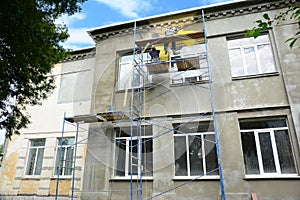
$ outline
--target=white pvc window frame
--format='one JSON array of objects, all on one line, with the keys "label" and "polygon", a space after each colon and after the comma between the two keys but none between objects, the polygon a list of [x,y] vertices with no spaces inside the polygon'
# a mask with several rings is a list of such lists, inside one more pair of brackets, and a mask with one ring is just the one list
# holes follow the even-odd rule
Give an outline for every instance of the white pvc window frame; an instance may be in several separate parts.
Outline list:
[{"label": "white pvc window frame", "polygon": [[[269,35],[268,34],[264,34],[264,35],[257,37],[267,37],[268,39],[268,41],[262,42],[255,42],[251,44],[241,45],[231,46],[230,43],[229,45],[230,41],[243,40],[249,40],[253,38],[240,38],[228,39],[228,45],[232,47],[228,47],[228,51],[230,52],[232,50],[239,50],[241,55],[242,65],[243,70],[243,74],[234,75],[233,72],[233,67],[231,66],[232,76],[235,77],[246,76],[262,74],[276,72],[276,67],[274,53],[273,53]],[[268,72],[264,72],[262,68],[262,62],[263,62],[260,57],[261,57],[259,53],[258,46],[268,45],[270,47],[271,51],[270,53],[273,59],[273,68],[272,70]],[[249,48],[253,48],[258,72],[256,73],[250,73],[251,66],[248,66],[249,63],[246,60],[245,49],[251,49]],[[232,65],[233,63],[230,64]]]},{"label": "white pvc window frame", "polygon": [[[215,137],[215,133],[213,132],[201,132],[199,133],[180,133],[174,134],[174,137],[180,137],[185,138],[186,150],[186,156],[187,172],[187,176],[180,176],[175,174],[175,179],[186,178],[195,178],[201,176],[202,174],[196,175],[191,175],[191,168],[189,146],[189,136],[196,137],[201,137],[201,143],[202,151],[202,155],[204,155],[206,154],[205,149],[205,141],[204,136],[207,135],[214,135]],[[202,156],[203,173],[203,178],[210,178],[214,179],[215,178],[219,178],[219,175],[211,175],[207,174],[208,172],[206,168],[206,156]],[[216,142],[214,141],[208,141],[214,143]],[[173,147],[176,148],[176,147],[177,146]],[[175,169],[173,170],[176,171]],[[173,166],[175,167],[175,165]],[[175,163],[175,160],[174,161]]]},{"label": "white pvc window frame", "polygon": [[[288,129],[288,127],[279,127],[277,128],[270,128],[258,129],[254,129],[240,130],[241,134],[244,133],[250,132],[254,133],[254,137],[255,141],[256,149],[257,156],[259,169],[259,174],[246,174],[246,170],[245,173],[247,177],[250,177],[260,176],[273,177],[283,176],[286,177],[293,176],[297,176],[297,173],[291,174],[285,174],[287,173],[282,174],[280,164],[276,141],[275,138],[275,131],[286,130],[289,134]],[[260,141],[259,136],[260,133],[269,133],[270,135],[272,150],[275,166],[276,172],[274,173],[269,173],[264,171],[264,166],[262,156]],[[295,158],[292,150],[292,152],[291,153],[293,157],[294,165],[296,171],[297,171],[295,163]],[[291,144],[291,148],[292,146],[291,141],[287,141]]]},{"label": "white pvc window frame", "polygon": [[[114,177],[128,179],[132,177],[133,179],[137,179],[138,177],[138,175],[132,175],[131,177],[130,170],[130,137],[116,137],[115,140],[115,145],[116,149],[118,147],[118,143],[117,140],[124,140],[126,141],[125,146],[126,146],[125,161],[125,167],[124,172],[125,170],[125,175],[123,176],[119,176],[115,174],[116,173],[115,170],[114,171]],[[132,136],[132,141],[137,141],[137,144],[139,144],[139,140],[147,139],[145,140],[148,141],[148,140],[152,142],[152,150],[153,148],[153,140],[152,136],[134,136],[133,138]],[[118,160],[116,160],[114,165],[115,167],[114,169],[116,169]],[[116,155],[117,151],[115,149],[115,159],[117,159],[118,156]],[[153,176],[145,176],[144,174],[143,178],[149,178]],[[139,145],[137,145],[138,148],[143,148]],[[142,146],[143,145],[143,141],[141,141]],[[152,162],[153,164],[153,159]],[[153,152],[152,153],[153,155]]]},{"label": "white pvc window frame", "polygon": [[[43,158],[45,147],[46,139],[42,138],[40,139],[30,139],[30,145],[28,149],[27,161],[25,170],[24,175],[27,176],[31,177],[40,176],[42,172],[42,166],[39,167],[41,168],[41,169],[39,174],[34,174],[36,173],[36,169],[38,164],[38,160],[39,152],[42,151],[43,151],[42,155],[39,156],[43,157],[39,159],[42,159],[41,165],[43,164]],[[31,150],[32,152],[35,148],[36,150],[34,154],[34,161],[33,165],[32,174],[27,171],[29,170],[28,168],[31,163],[30,159],[29,161],[31,154]],[[45,145],[37,146],[32,146],[33,142],[38,141],[38,140],[42,141],[44,144]]]},{"label": "white pvc window frame", "polygon": [[[61,177],[71,177],[74,169],[73,168],[74,156],[75,154],[74,150],[74,146],[75,138],[73,137],[70,137],[66,138],[58,138],[57,150],[56,155],[57,155],[56,158],[55,166],[54,175],[57,176],[58,170],[58,164],[59,166],[61,161],[58,161],[58,159],[62,160],[63,164],[63,166],[60,166],[60,168],[62,171],[63,172],[58,175]],[[61,147],[60,142],[61,139],[73,139],[73,143],[72,144],[62,145]],[[66,160],[67,158],[68,150],[69,150],[73,151],[72,158],[71,160]],[[70,169],[66,169],[67,162],[71,163],[70,165]],[[60,158],[60,148],[64,149],[63,153]],[[66,170],[70,170],[70,174],[65,175]]]},{"label": "white pvc window frame", "polygon": [[[152,78],[150,77],[145,78],[144,76],[149,76],[149,75],[144,73],[146,70],[142,62],[141,64],[140,62],[142,70],[140,72],[135,68],[139,67],[137,65],[139,59],[142,59],[145,64],[146,63],[150,61],[149,60],[147,53],[145,53],[141,56],[144,56],[140,58],[141,55],[139,54],[135,56],[136,63],[134,62],[132,54],[128,54],[120,56],[119,59],[119,65],[118,82],[117,84],[118,90],[122,90],[139,88],[143,86],[142,84],[144,81],[144,79],[149,80]],[[134,84],[135,84],[133,88],[132,87],[132,70],[134,70],[134,75],[136,75],[140,77],[141,78],[140,83],[137,83],[138,80],[135,80]],[[122,58],[126,58],[127,57],[129,58],[122,62]],[[147,57],[144,61],[143,58],[143,57]],[[139,73],[143,73],[142,74],[139,75]]]}]

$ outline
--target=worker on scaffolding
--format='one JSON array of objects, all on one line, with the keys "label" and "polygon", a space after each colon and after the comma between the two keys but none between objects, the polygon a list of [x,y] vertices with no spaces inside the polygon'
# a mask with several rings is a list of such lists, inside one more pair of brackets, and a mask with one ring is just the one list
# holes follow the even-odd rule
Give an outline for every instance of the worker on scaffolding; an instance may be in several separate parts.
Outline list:
[{"label": "worker on scaffolding", "polygon": [[151,61],[154,62],[159,62],[160,61],[159,58],[160,50],[158,50],[154,47],[152,47],[149,53],[151,57]]}]

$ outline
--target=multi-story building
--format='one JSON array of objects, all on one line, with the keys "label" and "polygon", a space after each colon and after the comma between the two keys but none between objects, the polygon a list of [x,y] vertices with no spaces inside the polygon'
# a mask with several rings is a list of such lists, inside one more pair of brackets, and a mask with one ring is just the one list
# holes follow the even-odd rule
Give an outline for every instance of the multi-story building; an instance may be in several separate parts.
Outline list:
[{"label": "multi-story building", "polygon": [[96,47],[74,51],[68,59],[55,66],[53,73],[56,77],[57,88],[43,105],[29,108],[32,124],[19,135],[8,141],[1,169],[0,199],[81,199],[85,200],[100,199],[275,199],[300,199],[300,194],[300,138],[300,91],[299,48],[290,49],[284,41],[299,30],[299,24],[288,20],[264,32],[256,39],[244,37],[245,29],[251,28],[255,20],[262,18],[263,12],[273,16],[285,10],[289,5],[298,2],[275,0],[267,1],[255,0],[246,0],[190,9],[96,28],[88,32],[96,43]]}]

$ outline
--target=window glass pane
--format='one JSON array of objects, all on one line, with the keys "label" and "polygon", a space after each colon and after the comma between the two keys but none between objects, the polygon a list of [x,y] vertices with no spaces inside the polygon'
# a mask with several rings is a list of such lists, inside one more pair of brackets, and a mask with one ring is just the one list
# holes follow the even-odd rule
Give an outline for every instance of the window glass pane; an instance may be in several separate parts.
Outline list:
[{"label": "window glass pane", "polygon": [[33,175],[34,166],[35,164],[36,154],[37,148],[31,148],[29,152],[28,161],[26,171],[26,175]]},{"label": "window glass pane", "polygon": [[250,45],[251,44],[250,39],[251,38],[238,38],[240,39],[236,39],[228,40],[228,47],[229,49],[243,46],[248,45]]},{"label": "window glass pane", "polygon": [[203,167],[203,156],[202,149],[201,136],[188,136],[189,142],[189,151],[190,169],[190,174],[191,176],[198,175],[202,175],[204,174]]},{"label": "window glass pane", "polygon": [[142,142],[143,148],[142,146],[143,160],[143,176],[152,176],[153,168],[153,156],[152,138],[147,138],[149,139],[143,139],[143,144]]},{"label": "window glass pane", "polygon": [[229,51],[229,55],[231,67],[231,72],[233,77],[238,76],[240,76],[245,75],[243,63],[242,59],[241,50],[239,49],[232,49],[230,50]]},{"label": "window glass pane", "polygon": [[296,172],[295,165],[290,142],[288,132],[287,130],[279,130],[275,131],[275,137],[278,154],[281,171],[282,174],[296,174]]},{"label": "window glass pane", "polygon": [[174,124],[173,126],[175,130],[175,134],[191,133],[208,132],[214,132],[213,123],[209,121],[210,122],[192,122],[181,124]]},{"label": "window glass pane", "polygon": [[241,132],[242,144],[242,145],[244,160],[246,174],[259,174],[259,167],[257,153],[256,145],[254,136],[254,132],[243,132],[242,134]]},{"label": "window glass pane", "polygon": [[265,43],[269,43],[269,39],[268,35],[262,35],[258,37],[254,39],[255,38],[244,38],[232,39],[228,40],[228,47],[229,49],[238,47],[249,46],[254,46],[256,44]]},{"label": "window glass pane", "polygon": [[130,63],[126,64],[120,64],[119,79],[119,89],[122,89],[131,88],[131,84],[132,68],[132,64]]},{"label": "window glass pane", "polygon": [[130,137],[131,131],[129,127],[129,129],[127,128],[120,128],[116,129],[116,137]]},{"label": "window glass pane", "polygon": [[66,153],[65,168],[64,175],[70,175],[72,174],[73,160],[73,149],[75,148],[71,147],[67,147],[66,150],[67,152]]},{"label": "window glass pane", "polygon": [[261,152],[262,159],[264,172],[267,173],[275,173],[276,171],[274,158],[272,146],[271,141],[271,137],[269,132],[261,132],[263,133],[259,133],[259,137]]},{"label": "window glass pane", "polygon": [[74,143],[74,139],[76,138],[60,138],[59,140],[59,144],[58,142],[59,146],[61,143],[61,139],[62,141],[62,145],[73,145]]},{"label": "window glass pane", "polygon": [[126,140],[116,140],[116,164],[115,175],[118,176],[125,176],[125,172],[126,154]]},{"label": "window glass pane", "polygon": [[212,134],[207,134],[209,135],[204,135],[205,154],[206,168],[206,173],[210,173],[207,175],[218,175],[219,173],[219,171],[217,170],[213,172],[210,172],[218,168],[218,163],[216,149],[215,140],[215,136]]},{"label": "window glass pane", "polygon": [[41,173],[43,160],[44,148],[39,148],[38,151],[36,163],[35,171],[34,175],[40,175]]},{"label": "window glass pane", "polygon": [[208,65],[207,60],[204,58],[200,58],[200,69],[198,69],[198,74],[200,74],[202,79],[203,80],[207,80],[208,78],[208,73],[207,69]]},{"label": "window glass pane", "polygon": [[244,50],[245,60],[247,68],[248,73],[249,75],[253,74],[257,74],[259,72],[258,69],[254,48],[245,48]]},{"label": "window glass pane", "polygon": [[119,78],[118,83],[119,89],[133,88],[132,87],[132,71],[134,68],[134,87],[138,87],[142,81],[142,77],[133,66],[133,58],[130,54],[130,56],[121,57],[121,62],[119,66]]},{"label": "window glass pane", "polygon": [[259,45],[257,46],[258,50],[258,54],[260,59],[260,62],[262,73],[274,72],[275,70],[275,66],[272,51],[270,44],[265,44],[263,45]]},{"label": "window glass pane", "polygon": [[134,87],[137,87],[142,86],[142,82],[143,82],[142,78],[143,76],[139,74],[137,70],[135,68],[134,71]]},{"label": "window glass pane", "polygon": [[57,157],[56,160],[57,158],[56,167],[57,165],[56,169],[56,173],[57,175],[58,165],[58,161],[60,164],[60,175],[62,175],[64,170],[64,164],[65,156],[65,152],[66,148],[64,147],[60,148],[59,146],[57,153]]},{"label": "window glass pane", "polygon": [[241,130],[254,129],[273,128],[282,127],[287,127],[285,118],[280,119],[280,118],[278,119],[264,119],[258,120],[260,119],[246,120],[241,120],[240,123],[240,128]]},{"label": "window glass pane", "polygon": [[186,176],[188,175],[187,168],[186,142],[186,137],[184,136],[178,136],[174,137],[174,143],[175,161],[175,175],[178,176]]},{"label": "window glass pane", "polygon": [[[123,127],[119,128],[116,128],[116,137],[130,137],[131,131],[132,131],[132,135],[133,137],[138,136],[137,132],[137,128],[136,127],[132,127],[132,130],[131,129],[130,127]],[[141,128],[141,132],[142,136],[151,136],[152,134],[152,127],[150,126],[142,126]]]},{"label": "window glass pane", "polygon": [[[138,175],[138,144],[137,140],[131,140],[132,144],[128,144],[130,145],[128,146],[132,146],[132,166],[131,164],[131,160],[129,157],[129,165],[128,167],[129,175],[131,174],[130,171],[131,168],[129,167],[132,167],[132,175]],[[129,151],[130,153],[130,149],[129,147]],[[128,142],[130,143],[130,141]]]},{"label": "window glass pane", "polygon": [[125,56],[121,56],[120,62],[122,63],[126,63],[134,61],[133,60],[133,56],[131,55],[123,55]]},{"label": "window glass pane", "polygon": [[31,147],[41,146],[45,146],[45,139],[40,139],[36,140],[31,140]]},{"label": "window glass pane", "polygon": [[[58,156],[60,156],[60,152],[59,147],[56,154],[56,162],[55,167],[56,165],[55,170],[55,175],[57,175],[59,160],[60,159],[62,159]],[[61,170],[61,169],[60,168],[60,170]]]},{"label": "window glass pane", "polygon": [[260,35],[260,36],[254,39],[255,38],[249,38],[251,39],[251,43],[254,44],[265,43],[269,43],[270,41],[269,40],[269,36],[267,35]]}]

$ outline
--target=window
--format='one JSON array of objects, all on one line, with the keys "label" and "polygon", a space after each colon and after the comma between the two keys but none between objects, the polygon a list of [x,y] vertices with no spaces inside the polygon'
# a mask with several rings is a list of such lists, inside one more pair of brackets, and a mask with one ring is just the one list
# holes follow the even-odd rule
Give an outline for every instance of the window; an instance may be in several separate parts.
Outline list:
[{"label": "window", "polygon": [[178,50],[173,54],[173,52],[170,56],[170,62],[171,84],[189,83],[193,83],[198,82],[204,80],[208,80],[208,69],[205,50],[205,45],[203,44],[192,44],[194,45],[184,46]]},{"label": "window", "polygon": [[240,123],[241,134],[243,154],[244,157],[245,171],[247,175],[279,175],[296,174],[295,162],[294,160],[292,148],[290,141],[288,128],[285,118],[279,118],[277,119],[245,120],[241,120]]},{"label": "window", "polygon": [[43,159],[44,150],[45,146],[45,139],[34,139],[36,140],[31,140],[30,143],[28,158],[27,165],[25,173],[25,175],[33,175],[31,176],[39,175],[41,174]]},{"label": "window", "polygon": [[[134,69],[134,88],[142,87],[143,79],[143,78],[147,77],[146,80],[145,81],[149,80],[148,79],[147,74],[143,74],[147,71],[143,65],[142,69],[143,67],[142,71],[138,70],[138,67],[134,67],[133,60],[133,55],[131,54],[129,55],[124,55],[119,58],[119,72],[118,89],[120,90],[131,89],[132,87],[132,69]],[[143,61],[146,62],[150,59],[149,55],[146,53],[145,52],[142,56]],[[136,60],[138,60],[140,55],[136,55]],[[140,77],[141,79],[138,78]]]},{"label": "window", "polygon": [[215,176],[219,174],[217,169],[218,165],[216,152],[215,137],[212,123],[208,122],[191,122],[193,123],[174,124],[174,141],[175,163],[175,176],[193,177],[194,176]]},{"label": "window", "polygon": [[227,41],[230,60],[232,76],[234,77],[251,75],[268,73],[276,71],[275,67],[274,60],[270,43],[269,36],[267,35],[262,35],[255,39],[254,38],[250,38],[232,39]]},{"label": "window", "polygon": [[[131,145],[130,135],[131,131],[129,127],[116,129],[116,135],[115,144],[116,148],[115,153],[115,176],[120,177],[130,177],[131,175],[137,177],[139,171],[138,154],[138,150],[140,149],[142,154],[141,165],[141,175],[146,177],[152,176],[153,166],[153,162],[152,131],[152,126],[143,126],[141,130],[141,137],[138,137],[137,130],[134,126],[131,133],[133,134],[132,141]],[[131,148],[132,147],[132,160],[130,157]],[[132,175],[131,172],[131,168],[132,167]],[[132,161],[132,166],[131,164],[131,159]]]},{"label": "window", "polygon": [[[57,148],[56,165],[55,175],[57,175],[58,171],[58,167],[60,167],[59,175],[65,176],[69,176],[72,175],[73,160],[74,150],[74,138],[60,138],[58,141],[58,143],[59,147]],[[60,146],[62,143],[62,148],[60,148]]]}]

